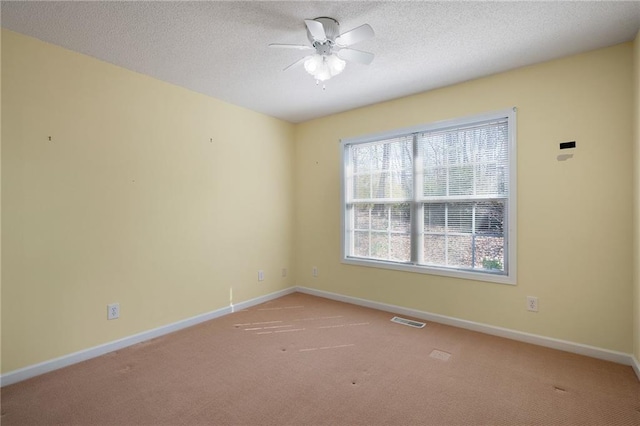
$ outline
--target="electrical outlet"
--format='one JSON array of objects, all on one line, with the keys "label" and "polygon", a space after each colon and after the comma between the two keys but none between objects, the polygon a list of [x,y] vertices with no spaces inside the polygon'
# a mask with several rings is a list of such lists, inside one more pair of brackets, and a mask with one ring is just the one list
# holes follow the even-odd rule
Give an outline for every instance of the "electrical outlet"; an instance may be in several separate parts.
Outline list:
[{"label": "electrical outlet", "polygon": [[287,277],[287,270],[288,269],[284,268],[282,270],[282,277]]},{"label": "electrical outlet", "polygon": [[264,279],[264,272],[263,270],[259,270],[258,273],[258,281],[263,281]]},{"label": "electrical outlet", "polygon": [[526,301],[527,299],[527,310],[530,311],[534,312],[538,312],[538,298],[536,297],[531,296],[527,296]]},{"label": "electrical outlet", "polygon": [[107,320],[111,320],[119,318],[119,311],[120,313],[119,303],[113,303],[107,305],[108,311],[108,315]]},{"label": "electrical outlet", "polygon": [[312,276],[314,277],[318,277],[318,269],[315,265],[312,269]]}]

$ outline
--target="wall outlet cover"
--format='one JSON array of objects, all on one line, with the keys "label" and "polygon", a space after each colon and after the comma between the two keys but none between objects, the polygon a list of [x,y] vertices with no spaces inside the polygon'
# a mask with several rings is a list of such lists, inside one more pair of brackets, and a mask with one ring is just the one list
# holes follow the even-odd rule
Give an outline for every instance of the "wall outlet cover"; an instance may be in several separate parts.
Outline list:
[{"label": "wall outlet cover", "polygon": [[120,313],[119,303],[113,303],[107,305],[108,315],[106,319],[111,320],[119,318],[119,311]]}]

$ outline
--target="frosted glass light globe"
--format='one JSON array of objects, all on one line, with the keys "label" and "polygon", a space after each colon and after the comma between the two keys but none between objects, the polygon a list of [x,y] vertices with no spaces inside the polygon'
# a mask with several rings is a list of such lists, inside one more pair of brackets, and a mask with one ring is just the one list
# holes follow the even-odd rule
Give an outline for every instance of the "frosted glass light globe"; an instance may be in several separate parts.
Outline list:
[{"label": "frosted glass light globe", "polygon": [[332,76],[338,75],[339,74],[345,69],[346,63],[346,62],[334,54],[332,54],[326,58],[326,62],[328,65]]},{"label": "frosted glass light globe", "polygon": [[317,72],[324,61],[322,56],[318,54],[314,54],[308,59],[304,62],[304,66],[306,71],[310,74],[313,75]]}]

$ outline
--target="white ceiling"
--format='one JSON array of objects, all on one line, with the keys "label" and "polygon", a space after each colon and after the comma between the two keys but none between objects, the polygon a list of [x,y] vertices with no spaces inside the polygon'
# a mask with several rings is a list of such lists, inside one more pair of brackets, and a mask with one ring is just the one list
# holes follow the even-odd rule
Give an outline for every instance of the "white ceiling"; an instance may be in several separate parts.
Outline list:
[{"label": "white ceiling", "polygon": [[[2,27],[24,34],[244,107],[292,122],[299,122],[484,76],[535,63],[632,40],[640,27],[640,1],[504,2],[360,1],[291,1],[117,2],[105,1],[83,2],[61,2],[3,1],[1,5]],[[352,47],[373,52],[377,55],[370,66],[350,62],[342,74],[328,81],[324,90],[300,67],[281,71],[307,52],[267,48],[268,43],[308,44],[303,20],[329,15],[339,21],[343,32],[365,23],[373,27],[377,36]]]}]

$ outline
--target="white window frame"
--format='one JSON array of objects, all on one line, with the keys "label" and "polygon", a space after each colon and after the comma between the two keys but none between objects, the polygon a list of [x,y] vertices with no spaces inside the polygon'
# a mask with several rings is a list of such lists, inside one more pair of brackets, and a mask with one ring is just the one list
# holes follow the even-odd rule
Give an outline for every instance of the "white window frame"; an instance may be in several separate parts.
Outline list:
[{"label": "white window frame", "polygon": [[[342,162],[341,171],[341,262],[345,264],[413,272],[504,284],[516,285],[517,275],[517,175],[516,127],[516,107],[489,113],[453,119],[357,137],[342,139],[340,145]],[[498,274],[483,270],[466,270],[451,268],[420,265],[413,263],[402,263],[382,260],[351,257],[347,256],[349,240],[346,230],[348,216],[346,194],[346,170],[349,165],[348,147],[355,144],[375,142],[398,137],[409,134],[427,132],[465,126],[476,123],[505,118],[508,122],[508,134],[509,196],[506,202],[507,207],[505,233],[505,272]],[[413,245],[416,230],[411,231]]]}]

